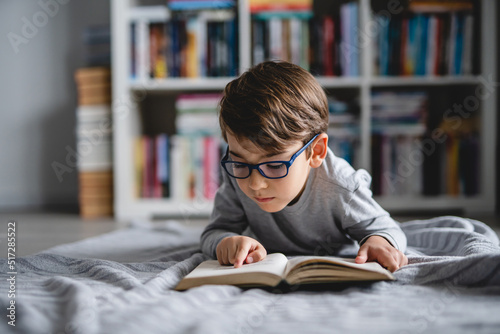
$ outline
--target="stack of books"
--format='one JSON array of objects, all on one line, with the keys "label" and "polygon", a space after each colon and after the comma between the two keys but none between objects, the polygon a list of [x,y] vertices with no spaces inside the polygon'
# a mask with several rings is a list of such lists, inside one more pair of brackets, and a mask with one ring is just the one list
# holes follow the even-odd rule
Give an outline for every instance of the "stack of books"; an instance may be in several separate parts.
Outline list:
[{"label": "stack of books", "polygon": [[82,36],[84,44],[84,53],[83,51],[84,62],[86,67],[105,66],[110,66],[111,62],[111,34],[109,25],[93,25],[85,28]]},{"label": "stack of books", "polygon": [[113,184],[112,161],[112,138],[111,101],[111,74],[108,67],[90,67],[78,69],[75,74],[75,79],[78,91],[77,126],[76,130],[77,138],[77,150],[79,177],[79,193],[80,215],[85,218],[93,218],[112,215],[113,211]]},{"label": "stack of books", "polygon": [[220,183],[220,167],[219,162],[221,158],[223,142],[220,135],[218,122],[217,107],[222,95],[214,93],[215,94],[184,94],[179,96],[176,101],[176,128],[177,134],[173,139],[172,155],[173,169],[176,178],[172,186],[172,192],[175,197],[182,200],[191,199],[198,199],[213,200]]}]

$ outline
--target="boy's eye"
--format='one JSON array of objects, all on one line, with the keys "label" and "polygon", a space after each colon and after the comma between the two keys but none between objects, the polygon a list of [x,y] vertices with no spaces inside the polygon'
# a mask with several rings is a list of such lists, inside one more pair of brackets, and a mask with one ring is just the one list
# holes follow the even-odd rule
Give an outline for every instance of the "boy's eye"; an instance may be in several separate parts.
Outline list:
[{"label": "boy's eye", "polygon": [[274,170],[283,168],[284,166],[284,164],[282,163],[274,163],[270,164],[265,164],[266,168],[270,169],[274,169]]},{"label": "boy's eye", "polygon": [[247,166],[242,164],[234,163],[233,164],[233,168],[238,169],[248,168],[247,167]]}]

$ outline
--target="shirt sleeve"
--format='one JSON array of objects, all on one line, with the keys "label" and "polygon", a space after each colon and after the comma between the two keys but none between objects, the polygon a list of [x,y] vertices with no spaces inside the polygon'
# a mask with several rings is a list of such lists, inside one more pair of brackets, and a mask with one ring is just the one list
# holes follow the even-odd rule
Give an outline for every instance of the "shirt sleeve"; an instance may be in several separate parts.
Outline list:
[{"label": "shirt sleeve", "polygon": [[222,239],[226,237],[241,235],[248,225],[248,222],[235,186],[227,175],[223,172],[223,181],[216,194],[214,201],[214,208],[211,215],[210,222],[203,232],[200,240],[202,252],[207,255],[215,259],[217,246]]},{"label": "shirt sleeve", "polygon": [[369,188],[371,181],[370,175],[364,170],[358,170],[354,176],[358,184],[350,199],[346,204],[344,219],[342,221],[342,225],[345,230],[350,236],[361,244],[365,242],[368,237],[375,235],[382,236],[391,243],[394,247],[402,252],[405,252],[407,243],[406,237],[399,224],[373,199],[371,190]]}]

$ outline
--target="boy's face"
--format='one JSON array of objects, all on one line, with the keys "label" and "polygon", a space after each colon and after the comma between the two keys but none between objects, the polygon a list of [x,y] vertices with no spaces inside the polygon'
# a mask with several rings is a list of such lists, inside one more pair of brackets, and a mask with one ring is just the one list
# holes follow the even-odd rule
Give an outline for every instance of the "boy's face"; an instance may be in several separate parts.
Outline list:
[{"label": "boy's face", "polygon": [[[277,212],[283,209],[289,204],[295,203],[300,197],[304,189],[311,168],[309,164],[310,159],[306,159],[306,153],[302,152],[291,165],[287,176],[279,179],[268,179],[261,175],[257,169],[253,170],[250,176],[245,179],[236,179],[241,190],[263,210],[267,212]],[[288,161],[304,144],[299,142],[292,143],[286,150],[281,153],[274,155],[269,155],[264,151],[255,145],[248,139],[240,140],[228,133],[227,137],[229,148],[229,155],[231,160],[251,164],[256,164],[269,161]]]}]

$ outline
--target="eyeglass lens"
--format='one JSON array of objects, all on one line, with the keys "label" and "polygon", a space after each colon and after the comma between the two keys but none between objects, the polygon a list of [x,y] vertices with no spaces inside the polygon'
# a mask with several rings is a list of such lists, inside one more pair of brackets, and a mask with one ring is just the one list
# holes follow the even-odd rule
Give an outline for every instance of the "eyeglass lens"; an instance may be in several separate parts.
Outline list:
[{"label": "eyeglass lens", "polygon": [[[268,163],[259,166],[259,170],[267,177],[272,178],[277,178],[285,176],[287,173],[287,169],[285,163]],[[245,178],[249,176],[251,171],[249,167],[243,164],[235,162],[229,162],[225,164],[228,171],[232,176],[240,178]]]}]

